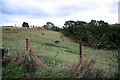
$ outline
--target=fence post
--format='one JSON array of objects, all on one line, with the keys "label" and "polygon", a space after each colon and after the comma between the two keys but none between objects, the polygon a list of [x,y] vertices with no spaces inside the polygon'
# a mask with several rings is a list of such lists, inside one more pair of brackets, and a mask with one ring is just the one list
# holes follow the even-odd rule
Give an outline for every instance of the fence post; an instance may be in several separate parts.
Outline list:
[{"label": "fence post", "polygon": [[82,57],[82,40],[80,39],[79,43],[80,55],[80,61]]},{"label": "fence post", "polygon": [[26,39],[26,51],[28,51],[28,39]]}]

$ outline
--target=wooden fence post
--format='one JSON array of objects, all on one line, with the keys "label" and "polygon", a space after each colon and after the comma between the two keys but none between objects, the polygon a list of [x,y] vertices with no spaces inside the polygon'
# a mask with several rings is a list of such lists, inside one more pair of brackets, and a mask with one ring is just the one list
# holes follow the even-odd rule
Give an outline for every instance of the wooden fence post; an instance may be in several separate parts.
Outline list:
[{"label": "wooden fence post", "polygon": [[[31,66],[28,66],[31,67],[33,66],[32,64],[33,64],[35,64],[35,66],[33,67],[38,66],[40,67],[41,66],[42,68],[43,64],[41,63],[42,62],[38,60],[37,57],[32,49],[30,45],[30,43],[27,37],[26,40],[26,49],[25,54],[27,54],[26,58],[27,57],[28,58],[28,64]],[[33,63],[30,65],[29,62],[30,63],[31,63],[31,62]],[[32,68],[30,68],[30,69],[31,69]]]},{"label": "wooden fence post", "polygon": [[28,39],[26,39],[26,51],[28,51]]},{"label": "wooden fence post", "polygon": [[80,55],[80,61],[82,57],[82,40],[80,39],[79,43]]}]

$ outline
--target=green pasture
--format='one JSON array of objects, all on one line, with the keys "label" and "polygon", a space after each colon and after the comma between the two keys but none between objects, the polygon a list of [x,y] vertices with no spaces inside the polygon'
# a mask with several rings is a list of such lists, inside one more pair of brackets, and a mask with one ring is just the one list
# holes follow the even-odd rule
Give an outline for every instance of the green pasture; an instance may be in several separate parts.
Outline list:
[{"label": "green pasture", "polygon": [[[48,67],[48,69],[37,70],[35,73],[30,73],[29,76],[32,77],[36,75],[34,74],[38,74],[37,78],[49,78],[53,77],[58,78],[72,78],[75,71],[71,71],[71,66],[76,65],[78,64],[79,60],[79,44],[77,43],[75,43],[67,37],[65,37],[63,36],[64,40],[63,42],[61,38],[59,37],[63,35],[60,33],[61,32],[50,31],[52,30],[39,29],[41,30],[35,29],[25,30],[17,32],[5,32],[3,31],[7,29],[3,29],[2,38],[2,46],[3,48],[8,50],[7,54],[5,54],[6,57],[9,56],[13,58],[15,57],[17,53],[21,53],[26,50],[25,49],[26,44],[25,42],[26,38],[28,38],[32,47],[33,50],[39,59],[40,60],[44,63],[44,65]],[[94,66],[94,70],[99,70],[99,71],[103,70],[103,71],[109,68],[110,68],[110,71],[109,71],[113,78],[118,71],[118,65],[117,61],[118,51],[116,50],[112,50],[94,49],[86,46],[82,46],[82,57],[85,58],[94,59],[96,62]],[[5,66],[4,65],[2,69],[3,71],[3,78],[24,78],[27,73],[26,74],[25,68],[23,65],[17,66],[13,63],[15,62],[12,62],[8,64],[10,65]],[[55,43],[53,42],[57,40],[61,41],[59,42],[61,43]],[[41,33],[44,33],[44,35],[41,35]]]}]

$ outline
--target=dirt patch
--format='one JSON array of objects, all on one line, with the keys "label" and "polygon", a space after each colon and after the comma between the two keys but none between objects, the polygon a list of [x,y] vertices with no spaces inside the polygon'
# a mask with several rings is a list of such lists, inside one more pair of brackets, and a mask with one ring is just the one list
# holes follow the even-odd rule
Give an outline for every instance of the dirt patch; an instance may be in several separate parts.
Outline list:
[{"label": "dirt patch", "polygon": [[49,43],[44,43],[44,45],[51,46],[58,47],[56,45]]},{"label": "dirt patch", "polygon": [[56,45],[49,43],[43,43],[44,45],[49,46],[61,48],[69,49],[69,48],[62,46]]}]

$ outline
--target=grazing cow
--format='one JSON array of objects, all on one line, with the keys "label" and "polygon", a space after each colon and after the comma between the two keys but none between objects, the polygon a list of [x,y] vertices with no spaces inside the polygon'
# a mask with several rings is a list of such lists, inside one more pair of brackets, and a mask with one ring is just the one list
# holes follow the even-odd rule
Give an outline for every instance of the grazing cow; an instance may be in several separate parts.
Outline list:
[{"label": "grazing cow", "polygon": [[62,38],[62,36],[59,37]]},{"label": "grazing cow", "polygon": [[0,56],[1,54],[0,59],[2,56],[2,60],[3,58],[5,53],[3,48],[2,50],[0,47]]},{"label": "grazing cow", "polygon": [[44,35],[44,33],[41,34]]},{"label": "grazing cow", "polygon": [[55,43],[59,43],[61,42],[57,40],[56,42],[55,40]]}]

